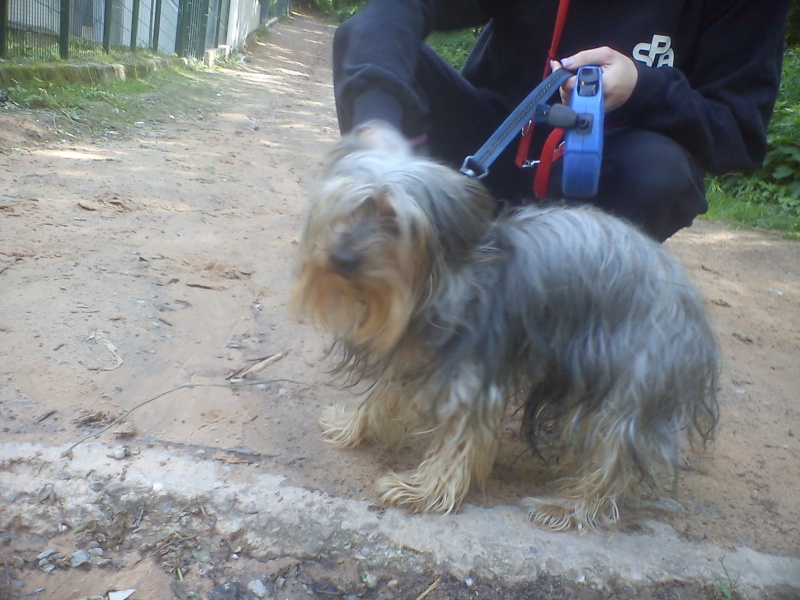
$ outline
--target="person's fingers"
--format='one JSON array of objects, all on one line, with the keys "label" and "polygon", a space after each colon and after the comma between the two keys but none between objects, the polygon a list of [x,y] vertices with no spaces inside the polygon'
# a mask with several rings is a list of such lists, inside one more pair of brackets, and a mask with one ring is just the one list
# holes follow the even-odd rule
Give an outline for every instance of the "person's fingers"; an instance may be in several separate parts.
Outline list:
[{"label": "person's fingers", "polygon": [[[562,103],[567,104],[574,88],[576,77],[571,77],[564,82],[559,89],[560,98]],[[556,60],[550,60],[550,67],[552,73],[559,69],[564,68],[561,62]]]},{"label": "person's fingers", "polygon": [[[638,71],[632,59],[621,53],[608,47],[601,47],[582,51],[558,61],[565,69],[576,70],[585,66],[599,66],[603,71],[603,87],[606,110],[611,111],[623,105],[629,99],[638,80]],[[562,102],[565,95],[568,100],[575,83],[572,79],[571,86],[565,86],[562,92]]]},{"label": "person's fingers", "polygon": [[584,50],[568,57],[562,58],[560,62],[563,67],[570,70],[575,70],[581,67],[592,65],[601,67],[613,61],[620,53],[606,46]]}]

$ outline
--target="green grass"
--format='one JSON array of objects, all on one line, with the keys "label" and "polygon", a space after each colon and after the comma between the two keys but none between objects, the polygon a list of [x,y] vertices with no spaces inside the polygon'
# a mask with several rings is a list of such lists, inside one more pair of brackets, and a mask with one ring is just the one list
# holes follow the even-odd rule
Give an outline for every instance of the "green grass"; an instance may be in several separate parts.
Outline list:
[{"label": "green grass", "polygon": [[[103,49],[102,44],[77,37],[70,37],[69,56],[67,63],[74,64],[95,63],[108,64],[157,58],[162,56],[147,48],[137,48],[136,52],[131,52],[129,46],[112,46],[107,54]],[[29,44],[24,37],[11,35],[8,41],[7,58],[0,60],[0,66],[11,64],[34,66],[63,62],[59,54],[58,39],[50,37],[41,39],[39,44]]]},{"label": "green grass", "polygon": [[455,68],[459,70],[462,68],[479,35],[479,29],[472,29],[454,32],[435,32],[427,39],[427,43],[450,64]]},{"label": "green grass", "polygon": [[739,190],[723,189],[720,184],[719,180],[713,178],[708,180],[707,189],[707,196],[710,210],[702,218],[707,220],[722,221],[738,228],[746,228],[767,229],[781,232],[785,238],[800,241],[800,215],[774,202],[767,201],[760,195],[748,192],[744,184]]},{"label": "green grass", "polygon": [[169,114],[195,113],[199,106],[206,106],[215,95],[220,84],[211,72],[205,69],[180,67],[157,70],[145,79],[131,78],[103,83],[78,84],[60,80],[44,81],[34,78],[9,86],[7,91],[12,101],[20,107],[50,113],[56,129],[74,134],[96,133],[111,129],[121,133],[134,127],[137,121],[157,121],[167,119]]},{"label": "green grass", "polygon": [[115,81],[104,84],[78,84],[66,82],[52,81],[46,82],[38,79],[22,84],[17,84],[9,88],[8,92],[11,99],[22,107],[33,109],[53,109],[74,110],[83,108],[93,102],[104,102],[114,108],[126,109],[132,106],[132,99],[153,89],[155,81],[151,80],[130,79],[123,81]]},{"label": "green grass", "polygon": [[724,580],[720,579],[713,583],[713,600],[738,600],[740,597],[737,590],[737,586],[740,575],[738,572],[735,578],[732,577],[724,563],[724,559],[721,557],[719,561],[722,567],[724,574]]}]

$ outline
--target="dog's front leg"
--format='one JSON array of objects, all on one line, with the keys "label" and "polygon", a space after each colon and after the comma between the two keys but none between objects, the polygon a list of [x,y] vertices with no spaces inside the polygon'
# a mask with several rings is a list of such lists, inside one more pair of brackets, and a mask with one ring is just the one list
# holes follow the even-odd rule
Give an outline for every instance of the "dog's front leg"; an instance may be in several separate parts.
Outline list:
[{"label": "dog's front leg", "polygon": [[398,447],[408,435],[414,431],[420,420],[419,413],[409,397],[408,386],[395,382],[377,382],[369,391],[362,396],[357,404],[340,404],[328,407],[323,411],[319,420],[324,440],[339,448],[353,448],[368,440],[389,447]]},{"label": "dog's front leg", "polygon": [[467,494],[472,481],[483,484],[487,478],[498,450],[500,429],[505,408],[505,401],[499,389],[493,387],[488,393],[480,394],[479,382],[472,369],[465,368],[437,407],[437,423],[432,433],[433,439],[425,458],[416,470],[399,473],[392,473],[380,479],[377,485],[383,503],[405,507],[415,512],[435,511],[448,513],[458,508]]}]

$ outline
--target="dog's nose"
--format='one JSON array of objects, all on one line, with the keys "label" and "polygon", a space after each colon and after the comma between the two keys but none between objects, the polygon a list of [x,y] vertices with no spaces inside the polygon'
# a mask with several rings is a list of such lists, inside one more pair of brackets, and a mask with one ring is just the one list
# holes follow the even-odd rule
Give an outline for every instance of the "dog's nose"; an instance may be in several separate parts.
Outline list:
[{"label": "dog's nose", "polygon": [[329,259],[332,270],[343,276],[349,276],[354,274],[363,260],[360,254],[348,248],[341,248],[332,251],[329,255]]}]

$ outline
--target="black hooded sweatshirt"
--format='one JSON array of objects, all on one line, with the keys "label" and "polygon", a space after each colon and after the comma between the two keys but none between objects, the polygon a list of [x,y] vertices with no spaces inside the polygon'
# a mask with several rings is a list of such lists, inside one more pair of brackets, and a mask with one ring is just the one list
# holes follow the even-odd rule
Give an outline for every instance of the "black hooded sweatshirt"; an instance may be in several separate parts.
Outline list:
[{"label": "black hooded sweatshirt", "polygon": [[[664,134],[684,146],[705,171],[715,174],[756,168],[762,163],[767,150],[766,131],[779,87],[789,0],[756,1],[752,0],[571,0],[556,58],[564,57],[586,49],[607,46],[633,58],[640,76],[631,97],[612,117],[631,126]],[[510,112],[540,82],[558,10],[559,0],[373,0],[348,23],[354,40],[343,57],[340,80],[335,83],[338,102],[350,110],[357,125],[360,113],[379,116],[398,126],[416,118],[425,121],[425,105],[412,86],[419,45],[432,31],[485,26],[463,69],[463,76]]]}]

